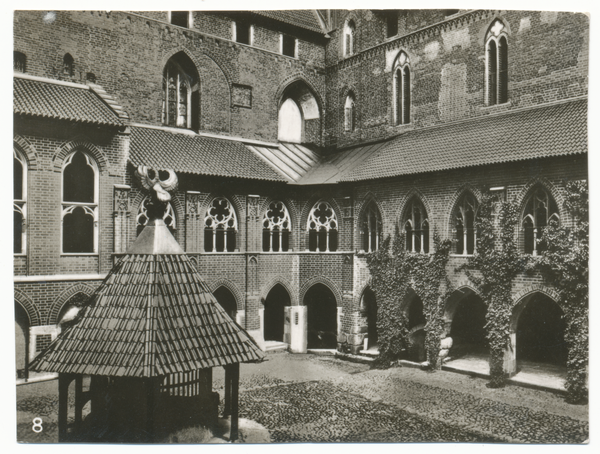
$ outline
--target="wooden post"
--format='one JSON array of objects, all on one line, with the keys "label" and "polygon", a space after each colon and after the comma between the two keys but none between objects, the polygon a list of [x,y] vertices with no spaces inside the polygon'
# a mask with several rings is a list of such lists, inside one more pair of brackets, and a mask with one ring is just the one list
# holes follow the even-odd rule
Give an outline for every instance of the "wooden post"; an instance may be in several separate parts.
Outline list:
[{"label": "wooden post", "polygon": [[67,428],[68,406],[68,390],[69,384],[72,378],[68,375],[63,374],[59,374],[58,386],[59,388],[59,400],[58,423],[58,441],[63,442],[67,441]]},{"label": "wooden post", "polygon": [[230,441],[234,441],[238,439],[238,428],[239,406],[239,363],[234,363],[236,364],[231,365],[232,373],[232,384],[231,399],[232,407],[231,411],[230,428]]},{"label": "wooden post", "polygon": [[152,443],[154,438],[154,425],[155,395],[154,391],[156,378],[149,378],[144,382],[147,400],[146,411],[146,442]]},{"label": "wooden post", "polygon": [[79,433],[81,429],[82,417],[82,412],[84,404],[83,401],[83,386],[82,388],[83,376],[78,374],[75,379],[75,425],[74,432]]},{"label": "wooden post", "polygon": [[225,372],[225,397],[223,417],[228,417],[231,413],[231,370],[230,366],[224,366]]}]

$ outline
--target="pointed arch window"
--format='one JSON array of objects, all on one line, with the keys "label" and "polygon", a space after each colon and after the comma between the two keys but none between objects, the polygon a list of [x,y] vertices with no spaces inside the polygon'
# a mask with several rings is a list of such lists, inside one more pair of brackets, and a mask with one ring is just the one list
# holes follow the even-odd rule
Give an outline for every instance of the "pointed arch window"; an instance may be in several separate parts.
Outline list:
[{"label": "pointed arch window", "polygon": [[169,126],[199,130],[199,78],[196,70],[193,64],[188,57],[179,54],[168,62],[165,68],[163,76],[163,91],[162,120],[163,124]]},{"label": "pointed arch window", "polygon": [[76,151],[65,159],[62,170],[62,253],[97,253],[98,233],[98,167],[94,160],[88,155],[81,151]]},{"label": "pointed arch window", "polygon": [[263,239],[262,243],[264,252],[285,252],[289,250],[289,244],[291,228],[291,222],[288,210],[284,203],[280,201],[275,201],[270,203],[263,217]]},{"label": "pointed arch window", "polygon": [[345,131],[348,132],[354,131],[355,127],[355,120],[356,116],[355,109],[355,101],[353,93],[349,93],[346,98],[344,107]]},{"label": "pointed arch window", "polygon": [[477,243],[477,232],[475,226],[475,219],[478,207],[478,202],[472,194],[468,193],[461,198],[454,211],[453,217],[454,229],[454,234],[456,242],[456,254],[463,255],[470,255],[476,253]]},{"label": "pointed arch window", "polygon": [[557,204],[549,193],[544,188],[537,188],[530,196],[525,205],[522,222],[524,253],[536,256],[542,253],[547,248],[544,243],[539,241],[542,236],[543,230],[553,219],[557,224],[560,220]]},{"label": "pointed arch window", "polygon": [[14,168],[14,201],[13,205],[14,217],[14,254],[25,254],[26,250],[26,239],[27,201],[27,162],[23,155],[18,151],[13,148]]},{"label": "pointed arch window", "polygon": [[353,20],[350,20],[345,23],[344,28],[344,39],[343,43],[344,49],[344,56],[352,56],[355,52],[355,24]]},{"label": "pointed arch window", "polygon": [[408,56],[405,52],[401,52],[397,58],[394,73],[394,106],[395,124],[399,125],[410,124],[411,91],[411,78],[410,61]]},{"label": "pointed arch window", "polygon": [[382,224],[380,212],[375,202],[370,202],[364,211],[361,223],[362,251],[371,252],[377,251],[381,242],[382,232]]},{"label": "pointed arch window", "polygon": [[63,60],[63,74],[69,76],[73,76],[74,72],[74,60],[72,56],[68,53],[64,55]]},{"label": "pointed arch window", "polygon": [[[147,196],[140,205],[136,219],[136,236],[139,236],[143,229],[147,224],[150,219],[148,211],[148,207],[150,200]],[[163,215],[163,220],[165,224],[173,235],[176,230],[176,221],[175,212],[170,202],[168,202],[165,211]]]},{"label": "pointed arch window", "polygon": [[426,210],[420,200],[415,197],[410,202],[407,207],[404,218],[405,241],[406,251],[411,252],[425,254],[429,253],[429,223]]},{"label": "pointed arch window", "polygon": [[486,36],[486,102],[489,106],[508,102],[508,40],[507,29],[502,21],[496,20],[490,28]]},{"label": "pointed arch window", "polygon": [[309,234],[309,250],[321,252],[336,252],[338,245],[338,224],[335,212],[329,203],[324,201],[320,201],[314,205],[309,214],[307,224],[307,230]]},{"label": "pointed arch window", "polygon": [[213,200],[207,210],[205,217],[205,252],[234,252],[236,249],[236,236],[238,229],[238,223],[235,211],[229,200],[223,197],[218,197]]}]

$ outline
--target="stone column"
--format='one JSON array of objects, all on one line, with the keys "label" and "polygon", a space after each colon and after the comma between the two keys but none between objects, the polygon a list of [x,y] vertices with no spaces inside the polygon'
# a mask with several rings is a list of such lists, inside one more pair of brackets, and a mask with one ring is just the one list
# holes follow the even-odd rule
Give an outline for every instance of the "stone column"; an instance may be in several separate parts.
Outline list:
[{"label": "stone column", "polygon": [[293,353],[307,353],[307,306],[291,306],[291,314],[290,351]]},{"label": "stone column", "polygon": [[201,242],[200,238],[203,238],[203,222],[202,215],[200,212],[200,205],[201,193],[194,191],[188,191],[186,194],[186,211],[185,216],[186,220],[185,224],[185,248],[186,252],[201,252]]}]

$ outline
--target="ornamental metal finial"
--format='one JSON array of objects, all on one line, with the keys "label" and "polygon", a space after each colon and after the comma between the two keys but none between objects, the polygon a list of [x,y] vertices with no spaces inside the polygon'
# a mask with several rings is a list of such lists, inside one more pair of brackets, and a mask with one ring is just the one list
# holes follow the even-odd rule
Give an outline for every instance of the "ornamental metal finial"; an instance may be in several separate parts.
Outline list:
[{"label": "ornamental metal finial", "polygon": [[178,183],[178,179],[175,171],[169,169],[163,170],[155,170],[147,166],[139,165],[135,173],[144,189],[150,194],[150,206],[148,211],[150,219],[155,218],[162,218],[168,202],[171,200],[171,193],[177,189]]}]

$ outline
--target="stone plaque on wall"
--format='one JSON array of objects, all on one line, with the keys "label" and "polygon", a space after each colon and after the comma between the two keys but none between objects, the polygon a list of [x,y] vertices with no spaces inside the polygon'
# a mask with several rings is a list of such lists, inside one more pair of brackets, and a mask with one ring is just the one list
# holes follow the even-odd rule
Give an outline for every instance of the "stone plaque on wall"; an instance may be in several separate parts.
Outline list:
[{"label": "stone plaque on wall", "polygon": [[247,108],[252,108],[252,87],[245,85],[233,84],[232,91],[232,105]]}]

